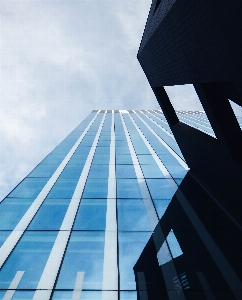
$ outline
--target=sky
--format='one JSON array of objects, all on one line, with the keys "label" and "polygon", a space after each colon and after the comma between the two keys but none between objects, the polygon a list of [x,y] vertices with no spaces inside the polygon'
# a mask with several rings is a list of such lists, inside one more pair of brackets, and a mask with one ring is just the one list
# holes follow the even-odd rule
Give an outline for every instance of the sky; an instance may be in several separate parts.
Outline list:
[{"label": "sky", "polygon": [[[0,162],[0,200],[6,195],[58,144],[94,109],[159,109],[159,106],[136,57],[152,0],[0,0]],[[190,86],[182,98],[179,90],[169,91],[178,109],[186,109],[193,98]],[[195,104],[194,109],[200,107]]]}]

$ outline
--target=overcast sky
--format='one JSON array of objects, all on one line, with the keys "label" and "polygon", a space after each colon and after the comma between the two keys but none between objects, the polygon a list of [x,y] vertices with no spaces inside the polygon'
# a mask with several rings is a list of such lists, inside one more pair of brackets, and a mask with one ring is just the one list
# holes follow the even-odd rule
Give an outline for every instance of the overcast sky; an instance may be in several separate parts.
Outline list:
[{"label": "overcast sky", "polygon": [[[0,103],[0,200],[21,180],[70,132],[94,109],[160,109],[136,57],[136,56],[152,0],[10,0],[0,0]],[[188,101],[187,97],[183,97],[181,101],[183,109]]]}]

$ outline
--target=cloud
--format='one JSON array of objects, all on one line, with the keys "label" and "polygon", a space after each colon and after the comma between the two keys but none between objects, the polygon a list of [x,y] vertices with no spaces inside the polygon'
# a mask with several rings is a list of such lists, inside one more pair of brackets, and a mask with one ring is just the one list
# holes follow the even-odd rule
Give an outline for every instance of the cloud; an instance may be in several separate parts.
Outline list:
[{"label": "cloud", "polygon": [[25,176],[71,131],[94,109],[158,109],[159,107],[145,76],[137,60],[136,56],[150,6],[150,0],[132,0],[128,1],[102,0],[59,1],[27,0],[2,0],[0,4],[1,32],[0,91],[0,108],[1,118],[0,141],[0,197],[5,195]]}]

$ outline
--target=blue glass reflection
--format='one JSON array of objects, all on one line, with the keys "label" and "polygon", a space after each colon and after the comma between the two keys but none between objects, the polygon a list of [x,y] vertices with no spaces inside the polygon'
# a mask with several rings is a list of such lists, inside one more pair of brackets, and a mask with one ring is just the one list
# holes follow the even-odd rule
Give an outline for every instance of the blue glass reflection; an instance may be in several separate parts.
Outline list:
[{"label": "blue glass reflection", "polygon": [[139,185],[137,179],[117,179],[117,197],[120,198],[142,198],[141,191],[140,193]]},{"label": "blue glass reflection", "polygon": [[90,179],[88,178],[83,194],[82,198],[107,198],[108,184],[108,179]]},{"label": "blue glass reflection", "polygon": [[163,216],[165,212],[171,201],[172,200],[161,200],[153,199],[153,201],[155,205],[156,210],[159,217],[160,220]]},{"label": "blue glass reflection", "polygon": [[74,230],[105,230],[106,222],[106,204],[107,206],[106,200],[96,199],[98,200],[92,199],[82,199],[80,205],[76,218],[74,225]]},{"label": "blue glass reflection", "polygon": [[10,234],[12,232],[10,231],[0,231],[0,248]]},{"label": "blue glass reflection", "polygon": [[59,230],[70,202],[70,199],[46,199],[30,224],[28,228],[28,230]]},{"label": "blue glass reflection", "polygon": [[147,217],[144,205],[143,200],[137,200],[139,199],[135,200],[118,200],[118,228],[119,230],[130,231],[150,231],[150,226]]},{"label": "blue glass reflection", "polygon": [[[24,300],[33,299],[34,293],[34,291],[15,291],[13,296],[12,296],[11,300]],[[0,299],[3,299],[5,295],[6,291],[5,289],[4,291],[0,291]],[[10,299],[9,297],[8,299]]]},{"label": "blue glass reflection", "polygon": [[84,272],[83,289],[101,289],[102,287],[103,260],[104,242],[104,231],[84,231],[80,232],[74,231],[76,232],[72,232],[71,236],[58,279],[56,287],[58,289],[72,289],[74,288],[77,272]]},{"label": "blue glass reflection", "polygon": [[[80,300],[101,300],[102,292],[98,291],[82,291],[81,294]],[[55,291],[52,298],[54,300],[72,300],[73,298],[73,292],[67,291]]]},{"label": "blue glass reflection", "polygon": [[57,234],[57,232],[43,231],[44,232],[38,231],[31,231],[23,233],[24,234],[4,265],[0,271],[0,288],[4,289],[8,288],[15,275],[17,271],[23,271],[25,272],[18,286],[19,289],[35,289],[37,285],[46,263],[48,258]]},{"label": "blue glass reflection", "polygon": [[37,197],[39,193],[42,189],[48,180],[48,178],[26,178],[7,196],[9,197],[28,198],[33,198]]},{"label": "blue glass reflection", "polygon": [[74,178],[76,179],[58,179],[48,195],[47,198],[60,198],[58,199],[65,198],[71,198],[73,194],[79,178]]},{"label": "blue glass reflection", "polygon": [[120,282],[120,290],[136,290],[136,285],[134,273],[133,268],[143,250],[151,235],[151,233],[147,232],[119,232],[118,239],[119,237],[119,260]]},{"label": "blue glass reflection", "polygon": [[146,181],[150,192],[153,199],[170,199],[173,197],[174,193],[167,180],[165,179],[147,179]]},{"label": "blue glass reflection", "polygon": [[119,178],[136,178],[136,175],[135,170],[133,165],[116,165],[116,177]]},{"label": "blue glass reflection", "polygon": [[120,294],[120,300],[137,300],[137,292],[135,291],[121,291]]},{"label": "blue glass reflection", "polygon": [[0,204],[0,230],[13,230],[18,223],[21,219],[24,214],[30,206],[34,200],[34,199],[11,198],[10,198],[5,198]]}]

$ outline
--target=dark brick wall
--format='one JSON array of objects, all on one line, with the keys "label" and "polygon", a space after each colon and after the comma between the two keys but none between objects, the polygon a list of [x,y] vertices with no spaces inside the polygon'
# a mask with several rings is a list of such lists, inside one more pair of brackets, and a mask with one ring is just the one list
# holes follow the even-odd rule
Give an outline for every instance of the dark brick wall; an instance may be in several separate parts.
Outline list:
[{"label": "dark brick wall", "polygon": [[234,80],[239,77],[242,78],[242,41],[241,37],[242,27],[242,1],[224,0],[217,1],[205,0],[177,0],[170,9],[165,18],[161,19],[160,24],[149,38],[150,32],[149,26],[154,26],[152,20],[156,18],[151,8],[143,38],[146,43],[140,50],[138,54],[138,59],[149,81],[152,86],[159,86],[202,82]]}]

